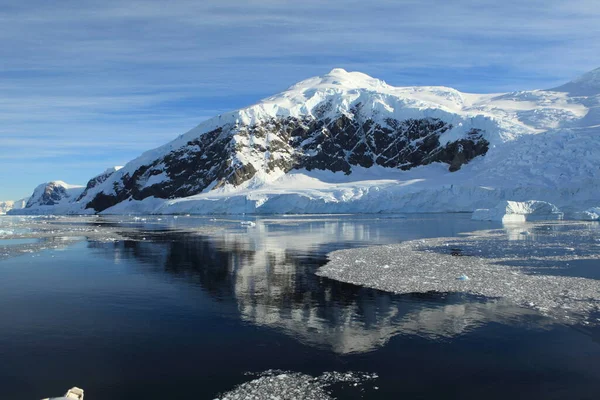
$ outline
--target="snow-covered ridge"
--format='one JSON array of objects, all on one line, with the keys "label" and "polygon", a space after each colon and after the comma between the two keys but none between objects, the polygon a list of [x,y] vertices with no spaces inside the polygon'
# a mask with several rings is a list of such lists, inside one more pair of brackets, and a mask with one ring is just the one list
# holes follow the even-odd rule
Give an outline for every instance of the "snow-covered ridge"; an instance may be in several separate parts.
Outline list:
[{"label": "snow-covered ridge", "polygon": [[567,92],[573,96],[592,96],[600,94],[600,68],[597,68],[565,84],[554,89],[553,90],[561,92]]},{"label": "snow-covered ridge", "polygon": [[72,203],[81,193],[85,187],[78,185],[73,185],[59,180],[41,184],[35,188],[34,192],[27,202],[25,208],[18,210],[12,210],[11,214],[48,213],[64,213],[70,207]]},{"label": "snow-covered ridge", "polygon": [[[195,212],[201,213],[472,211],[476,208],[490,208],[503,200],[527,201],[533,199],[549,201],[568,211],[597,206],[597,175],[600,116],[599,90],[584,96],[579,92],[561,87],[551,90],[522,91],[502,94],[469,94],[445,87],[395,87],[367,75],[337,68],[324,75],[299,82],[285,91],[246,108],[216,116],[165,145],[145,153],[118,170],[108,171],[90,180],[86,189],[69,202],[68,213],[151,213]],[[589,88],[595,87],[600,70],[595,70],[565,85]]]}]

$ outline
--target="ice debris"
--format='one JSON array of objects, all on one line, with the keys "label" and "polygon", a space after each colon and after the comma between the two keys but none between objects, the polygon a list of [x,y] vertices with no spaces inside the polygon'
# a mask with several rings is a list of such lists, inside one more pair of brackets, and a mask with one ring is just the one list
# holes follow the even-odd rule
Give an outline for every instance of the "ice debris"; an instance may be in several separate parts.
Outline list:
[{"label": "ice debris", "polygon": [[[329,255],[330,262],[317,271],[317,275],[345,282],[400,294],[438,292],[442,293],[453,292],[465,293],[493,298],[503,298],[517,305],[535,310],[565,323],[577,323],[585,321],[600,310],[600,280],[577,276],[563,276],[552,271],[576,259],[600,259],[597,242],[598,231],[591,230],[579,223],[581,229],[571,229],[564,232],[550,230],[545,241],[511,240],[511,236],[498,230],[476,232],[466,237],[417,240],[397,244],[335,251]],[[458,257],[449,254],[448,246],[462,249],[466,256]],[[540,224],[534,230],[543,231],[547,228],[565,228],[564,224],[553,227]],[[355,259],[367,259],[370,263],[356,264]],[[392,265],[389,269],[379,268],[383,264]]]},{"label": "ice debris", "polygon": [[234,390],[220,395],[216,400],[242,400],[251,399],[258,400],[283,399],[290,400],[294,399],[303,400],[328,400],[334,398],[327,389],[334,384],[344,384],[350,387],[364,390],[361,386],[366,382],[377,378],[376,374],[349,372],[326,372],[317,377],[295,372],[271,370],[258,374],[258,378],[237,386]]}]

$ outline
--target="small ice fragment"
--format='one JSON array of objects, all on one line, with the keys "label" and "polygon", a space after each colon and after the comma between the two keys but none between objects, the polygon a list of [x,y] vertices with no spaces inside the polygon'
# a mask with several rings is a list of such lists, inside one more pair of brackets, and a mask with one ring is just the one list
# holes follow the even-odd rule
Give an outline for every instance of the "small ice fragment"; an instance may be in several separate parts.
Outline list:
[{"label": "small ice fragment", "polygon": [[245,226],[252,227],[256,226],[256,224],[254,222],[250,221],[241,221],[240,224],[241,226]]},{"label": "small ice fragment", "polygon": [[461,275],[461,276],[456,279],[462,281],[467,281],[471,279],[466,275],[462,274],[464,275]]},{"label": "small ice fragment", "polygon": [[387,265],[383,265],[382,268],[386,269],[390,268],[390,266],[386,264]]}]

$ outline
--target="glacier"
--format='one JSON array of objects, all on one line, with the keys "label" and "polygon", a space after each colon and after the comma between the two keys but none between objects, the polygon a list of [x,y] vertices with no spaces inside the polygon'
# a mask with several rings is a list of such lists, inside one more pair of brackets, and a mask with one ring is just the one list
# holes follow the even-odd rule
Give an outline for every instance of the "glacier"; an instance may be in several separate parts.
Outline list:
[{"label": "glacier", "polygon": [[13,214],[39,213],[68,214],[211,214],[457,212],[472,212],[477,209],[490,209],[503,201],[544,201],[556,205],[568,216],[598,205],[600,149],[600,69],[592,71],[562,86],[552,89],[493,94],[472,94],[445,87],[396,87],[361,73],[335,69],[327,74],[300,82],[285,91],[246,108],[216,116],[163,146],[147,152],[120,168],[109,169],[69,195],[62,195],[59,204],[28,203],[24,210],[12,210]]}]

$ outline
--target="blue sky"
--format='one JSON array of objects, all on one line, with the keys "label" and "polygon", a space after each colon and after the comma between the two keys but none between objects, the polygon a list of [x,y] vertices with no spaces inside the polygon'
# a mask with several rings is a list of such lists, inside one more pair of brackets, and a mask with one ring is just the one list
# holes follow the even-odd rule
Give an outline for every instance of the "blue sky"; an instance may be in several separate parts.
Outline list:
[{"label": "blue sky", "polygon": [[554,87],[600,65],[600,9],[597,0],[491,1],[486,0],[330,1],[223,0],[165,1],[61,1],[31,0],[20,2],[0,1],[0,201],[29,195],[37,184],[56,179],[82,184],[111,165],[121,165],[146,150],[161,145],[215,114],[247,105],[280,91],[305,78],[323,74],[335,67],[364,72],[394,85],[445,85],[469,92],[492,92]]}]

